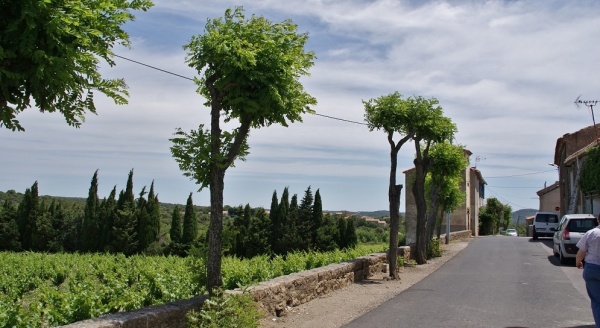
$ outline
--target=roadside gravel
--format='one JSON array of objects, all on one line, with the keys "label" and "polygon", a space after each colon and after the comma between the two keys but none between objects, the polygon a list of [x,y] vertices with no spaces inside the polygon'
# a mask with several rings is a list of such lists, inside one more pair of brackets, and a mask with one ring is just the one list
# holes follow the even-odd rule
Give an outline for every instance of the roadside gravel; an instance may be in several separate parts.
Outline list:
[{"label": "roadside gravel", "polygon": [[427,264],[410,267],[402,267],[400,273],[400,280],[389,280],[386,273],[380,273],[362,282],[354,284],[296,307],[288,308],[283,317],[266,317],[261,320],[261,327],[268,328],[311,328],[315,327],[330,328],[340,327],[368,312],[412,286],[436,270],[466,247],[472,239],[466,239],[452,242],[448,245],[442,245],[443,254],[441,257],[429,260]]}]

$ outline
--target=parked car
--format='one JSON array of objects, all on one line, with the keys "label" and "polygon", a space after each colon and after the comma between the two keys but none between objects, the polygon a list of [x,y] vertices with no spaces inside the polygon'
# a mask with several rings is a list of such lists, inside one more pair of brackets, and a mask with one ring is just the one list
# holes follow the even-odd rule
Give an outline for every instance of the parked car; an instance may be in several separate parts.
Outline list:
[{"label": "parked car", "polygon": [[518,236],[518,234],[516,230],[517,229],[507,229],[506,232],[506,236]]},{"label": "parked car", "polygon": [[565,264],[570,259],[574,259],[578,250],[576,244],[587,231],[597,226],[597,220],[593,215],[587,214],[569,214],[563,216],[560,221],[559,226],[553,237],[553,252],[555,256],[559,257],[561,264]]},{"label": "parked car", "polygon": [[559,223],[559,219],[558,215],[554,212],[536,212],[532,225],[532,237],[535,241],[539,237],[552,237],[557,230]]}]

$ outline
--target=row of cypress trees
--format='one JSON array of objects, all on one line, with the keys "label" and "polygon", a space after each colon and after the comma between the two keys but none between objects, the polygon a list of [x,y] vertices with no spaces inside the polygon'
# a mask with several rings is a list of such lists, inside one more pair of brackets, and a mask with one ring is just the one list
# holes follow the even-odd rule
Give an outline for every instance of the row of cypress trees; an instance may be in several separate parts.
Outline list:
[{"label": "row of cypress trees", "polygon": [[61,202],[52,201],[49,206],[39,198],[37,181],[27,189],[18,207],[5,200],[0,211],[0,250],[58,252],[64,251],[73,252],[102,252],[123,253],[127,255],[145,252],[156,246],[160,236],[160,204],[152,182],[148,193],[145,186],[136,200],[133,191],[133,170],[130,170],[125,190],[121,190],[117,198],[115,185],[108,198],[100,200],[98,196],[98,170],[94,173],[83,213],[78,209],[64,207]]},{"label": "row of cypress trees", "polygon": [[292,251],[325,251],[354,247],[357,243],[357,236],[354,220],[329,214],[323,214],[321,197],[319,189],[313,196],[310,185],[305,192],[299,204],[296,193],[289,199],[289,189],[285,188],[279,201],[276,190],[273,194],[269,214],[263,208],[251,209],[248,204],[242,209],[241,205],[233,214],[234,218],[227,227],[229,239],[229,245],[225,245],[224,249],[229,254],[247,258],[262,254],[283,255]]}]

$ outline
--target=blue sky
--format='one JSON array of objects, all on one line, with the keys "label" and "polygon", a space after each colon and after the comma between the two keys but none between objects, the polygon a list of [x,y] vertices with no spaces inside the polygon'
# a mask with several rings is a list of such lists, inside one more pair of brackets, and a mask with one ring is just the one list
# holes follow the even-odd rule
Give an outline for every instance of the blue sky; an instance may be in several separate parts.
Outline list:
[{"label": "blue sky", "polygon": [[[315,51],[317,58],[309,76],[302,79],[305,89],[318,99],[317,113],[363,123],[364,109],[362,101],[393,93],[437,98],[458,129],[456,140],[472,152],[471,166],[477,166],[488,183],[485,197],[495,197],[515,210],[539,207],[536,192],[557,179],[557,172],[551,167],[556,139],[593,123],[588,108],[576,109],[574,99],[600,99],[600,42],[600,1],[493,1],[307,0],[203,1],[161,0],[147,12],[138,12],[136,20],[125,25],[132,42],[132,49],[115,49],[116,54],[191,78],[197,73],[186,65],[183,46],[193,35],[202,33],[207,19],[222,16],[226,8],[243,5],[247,15],[257,14],[278,22],[290,17],[301,32],[310,34],[307,49]],[[209,123],[209,113],[192,82],[117,58],[115,67],[102,66],[104,76],[125,78],[130,92],[129,105],[119,106],[97,95],[98,115],[88,115],[81,129],[70,128],[59,114],[41,114],[32,108],[17,116],[27,132],[12,132],[0,127],[0,167],[0,190],[23,191],[38,180],[40,194],[85,197],[94,171],[99,170],[99,197],[107,197],[113,186],[123,190],[129,170],[133,168],[135,192],[154,181],[161,202],[184,203],[191,191],[196,205],[209,205],[208,189],[197,193],[198,186],[183,175],[169,152],[169,141],[178,126],[187,131]],[[383,132],[369,132],[366,126],[306,114],[304,122],[250,131],[250,156],[226,172],[224,199],[227,205],[269,206],[274,189],[280,194],[286,186],[301,197],[307,187],[320,190],[325,210],[379,210],[388,208],[389,145]],[[399,153],[399,172],[412,167],[414,144],[406,144]]]}]

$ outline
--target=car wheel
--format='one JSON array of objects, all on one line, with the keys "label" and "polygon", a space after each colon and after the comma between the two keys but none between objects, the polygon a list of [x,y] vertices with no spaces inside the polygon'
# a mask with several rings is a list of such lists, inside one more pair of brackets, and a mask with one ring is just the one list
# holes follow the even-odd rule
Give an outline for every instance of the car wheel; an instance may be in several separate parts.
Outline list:
[{"label": "car wheel", "polygon": [[537,240],[538,238],[538,236],[535,230],[535,228],[534,226],[532,236],[533,240]]},{"label": "car wheel", "polygon": [[556,250],[556,245],[554,245],[553,250],[553,254],[555,257],[559,257],[559,254]]},{"label": "car wheel", "polygon": [[564,257],[561,249],[559,249],[559,260],[560,264],[564,265],[567,264],[567,259]]}]

